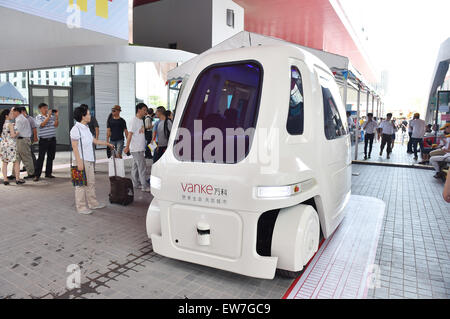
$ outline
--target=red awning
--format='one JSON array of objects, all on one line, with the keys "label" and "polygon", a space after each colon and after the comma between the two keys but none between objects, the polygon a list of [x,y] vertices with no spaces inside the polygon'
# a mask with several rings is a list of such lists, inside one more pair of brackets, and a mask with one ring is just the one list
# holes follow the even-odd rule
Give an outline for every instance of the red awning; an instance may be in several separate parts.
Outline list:
[{"label": "red awning", "polygon": [[[348,57],[353,65],[370,81],[375,81],[374,73],[353,39],[343,22],[336,12],[329,0],[233,0],[245,9],[245,30],[247,31],[275,37],[305,46],[341,55]],[[337,0],[337,5],[340,6]]]},{"label": "red awning", "polygon": [[[330,0],[235,0],[233,1],[245,9],[245,31],[257,33],[278,38],[305,46],[337,54],[348,57],[353,65],[365,78],[371,82],[375,82],[375,75],[368,62],[358,47],[346,26],[333,7]],[[136,6],[160,0],[134,0],[134,6]],[[339,1],[335,1],[336,5],[340,8]],[[344,15],[343,20],[347,19]]]}]

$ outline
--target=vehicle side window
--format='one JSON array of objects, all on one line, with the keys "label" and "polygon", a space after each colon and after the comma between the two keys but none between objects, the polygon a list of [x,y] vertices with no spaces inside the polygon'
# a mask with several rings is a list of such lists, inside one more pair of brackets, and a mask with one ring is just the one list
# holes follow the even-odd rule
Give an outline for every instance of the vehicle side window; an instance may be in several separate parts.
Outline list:
[{"label": "vehicle side window", "polygon": [[288,116],[287,123],[286,127],[289,134],[294,135],[299,135],[303,134],[304,124],[304,103],[302,81],[301,75],[297,67],[293,66],[291,68],[290,95],[290,99]]},{"label": "vehicle side window", "polygon": [[345,127],[343,123],[336,104],[330,91],[328,88],[322,86],[322,90],[324,107],[324,117],[325,135],[328,140],[336,139],[347,134]]}]

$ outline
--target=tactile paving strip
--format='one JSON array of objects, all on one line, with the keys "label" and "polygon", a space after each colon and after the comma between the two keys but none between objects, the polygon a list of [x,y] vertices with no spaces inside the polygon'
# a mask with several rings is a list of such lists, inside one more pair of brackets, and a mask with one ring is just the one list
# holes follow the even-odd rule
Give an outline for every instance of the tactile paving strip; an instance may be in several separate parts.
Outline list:
[{"label": "tactile paving strip", "polygon": [[332,236],[323,242],[319,249],[302,274],[291,286],[283,298],[290,299],[354,298],[361,299],[366,298],[370,280],[369,275],[373,273],[374,269],[373,265],[385,208],[384,202],[376,198],[352,195],[346,209],[345,217]]}]

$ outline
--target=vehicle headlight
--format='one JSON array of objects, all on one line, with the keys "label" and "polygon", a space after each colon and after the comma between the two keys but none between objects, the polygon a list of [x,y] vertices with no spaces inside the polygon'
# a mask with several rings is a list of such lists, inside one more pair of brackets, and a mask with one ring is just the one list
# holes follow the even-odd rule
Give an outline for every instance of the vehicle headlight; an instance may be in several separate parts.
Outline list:
[{"label": "vehicle headlight", "polygon": [[299,193],[302,191],[301,184],[302,183],[299,183],[290,185],[282,186],[261,186],[257,187],[257,191],[256,193],[258,198],[278,198],[289,197]]},{"label": "vehicle headlight", "polygon": [[162,184],[162,180],[160,178],[153,175],[151,175],[150,178],[150,186],[153,188],[157,189],[161,189]]}]

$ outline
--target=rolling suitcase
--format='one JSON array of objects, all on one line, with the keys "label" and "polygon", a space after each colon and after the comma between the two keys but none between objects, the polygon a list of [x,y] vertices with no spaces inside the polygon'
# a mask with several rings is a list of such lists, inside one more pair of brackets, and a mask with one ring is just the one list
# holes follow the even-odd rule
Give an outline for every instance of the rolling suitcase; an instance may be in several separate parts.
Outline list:
[{"label": "rolling suitcase", "polygon": [[117,154],[113,150],[112,155],[114,166],[114,176],[111,176],[110,179],[111,190],[109,195],[109,199],[110,203],[118,204],[126,206],[133,202],[134,198],[134,192],[133,185],[131,179],[123,177],[117,176],[116,164],[115,159]]}]

